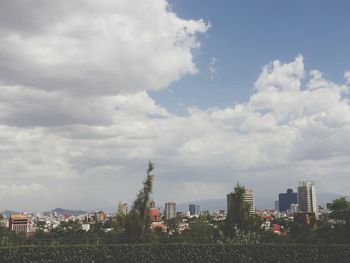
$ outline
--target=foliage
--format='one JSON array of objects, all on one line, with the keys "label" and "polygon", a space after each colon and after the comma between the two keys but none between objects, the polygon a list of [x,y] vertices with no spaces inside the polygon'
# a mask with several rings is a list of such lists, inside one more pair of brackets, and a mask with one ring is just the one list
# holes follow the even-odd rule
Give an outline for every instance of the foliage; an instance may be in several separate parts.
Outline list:
[{"label": "foliage", "polygon": [[139,192],[134,202],[131,210],[129,215],[127,216],[126,220],[124,237],[129,238],[134,238],[143,239],[145,236],[145,232],[149,231],[150,225],[149,219],[147,216],[147,212],[150,208],[151,196],[152,192],[154,175],[150,174],[154,169],[153,162],[149,161],[146,178],[143,184],[143,188]]},{"label": "foliage", "polygon": [[326,263],[333,262],[342,263],[349,262],[350,252],[350,246],[344,245],[262,245],[258,244],[252,245],[219,244],[141,244],[128,245],[96,246],[62,246],[40,247],[12,247],[0,248],[0,262],[108,262],[198,262],[205,263],[214,262],[257,263],[268,262],[272,263],[277,262],[294,263],[298,262],[309,263]]},{"label": "foliage", "polygon": [[228,203],[227,219],[226,222],[227,224],[226,233],[228,237],[233,237],[237,229],[247,231],[259,229],[260,225],[258,222],[259,219],[253,215],[249,215],[249,211],[250,207],[248,202],[244,202],[245,187],[240,185],[238,182],[235,188],[234,187],[234,192],[230,193],[228,197],[229,198]]},{"label": "foliage", "polygon": [[337,238],[340,243],[349,243],[350,241],[350,202],[345,199],[347,198],[343,197],[337,198],[339,199],[334,200],[331,206],[332,211],[329,217],[333,219],[337,222],[334,226],[334,231]]},{"label": "foliage", "polygon": [[213,226],[208,223],[209,222],[198,220],[194,221],[189,224],[189,229],[185,230],[182,234],[182,238],[185,240],[192,240],[202,242],[209,242],[213,240],[214,234],[214,230]]}]

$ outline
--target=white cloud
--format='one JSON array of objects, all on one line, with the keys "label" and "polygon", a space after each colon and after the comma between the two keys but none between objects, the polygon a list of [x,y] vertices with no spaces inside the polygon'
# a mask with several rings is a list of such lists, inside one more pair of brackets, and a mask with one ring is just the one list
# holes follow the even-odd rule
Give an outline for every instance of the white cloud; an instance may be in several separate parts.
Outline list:
[{"label": "white cloud", "polygon": [[[155,197],[161,200],[177,200],[222,197],[226,185],[230,187],[238,180],[257,190],[257,194],[264,194],[258,185],[262,183],[283,185],[285,181],[296,181],[310,178],[320,182],[325,191],[346,191],[340,186],[347,183],[346,172],[349,168],[350,130],[350,108],[347,96],[348,84],[337,84],[323,78],[320,72],[312,70],[303,87],[300,80],[306,75],[301,56],[291,63],[276,62],[267,72],[265,67],[259,77],[253,94],[247,102],[224,108],[215,108],[204,110],[189,108],[187,116],[178,116],[170,113],[160,106],[145,92],[104,96],[77,98],[68,94],[26,89],[22,92],[22,87],[5,87],[0,99],[2,107],[0,115],[4,123],[16,120],[16,126],[3,125],[0,130],[1,171],[5,185],[25,183],[30,184],[39,177],[45,187],[53,190],[52,199],[64,194],[67,198],[74,196],[76,206],[87,201],[90,208],[101,206],[104,200],[132,200],[144,176],[145,165],[150,158],[156,165]],[[34,121],[31,126],[25,125],[25,112],[34,112],[38,107],[37,114],[47,111],[64,121],[51,125]],[[198,183],[200,190],[192,194],[187,192]],[[163,191],[171,185],[178,189]],[[214,194],[207,191],[214,188],[218,189]],[[91,191],[99,199],[90,198]],[[10,98],[17,97],[13,105]],[[65,188],[62,194],[58,186]],[[187,193],[182,195],[180,189]]]},{"label": "white cloud", "polygon": [[28,86],[51,91],[60,91],[64,90],[82,96],[94,94],[116,94],[127,91],[158,90],[166,87],[172,82],[187,74],[193,74],[197,72],[191,50],[199,46],[196,34],[207,30],[208,26],[201,20],[196,21],[180,19],[176,14],[169,10],[168,3],[164,0],[149,0],[140,2],[136,0],[122,1],[104,0],[99,2],[87,0],[70,1],[54,0],[49,3],[38,0],[26,3],[16,0],[4,0],[0,13],[0,80],[7,85],[17,85]]},{"label": "white cloud", "polygon": [[[147,91],[164,88],[184,75],[197,73],[192,50],[200,45],[196,37],[197,33],[204,32],[209,28],[204,22],[181,19],[172,12],[165,0],[95,1],[32,1],[27,3],[5,0],[0,11],[0,156],[1,192],[3,201],[21,208],[22,203],[10,197],[27,194],[25,206],[48,207],[62,206],[88,208],[102,207],[105,200],[132,200],[142,181],[148,159],[156,163],[155,197],[161,200],[198,199],[208,197],[224,198],[226,190],[238,180],[264,195],[261,184],[272,186],[292,180],[316,179],[326,191],[347,192],[350,146],[350,108],[347,96],[349,85],[349,72],[345,73],[345,84],[338,84],[326,79],[317,70],[305,71],[302,55],[288,64],[277,60],[263,67],[248,101],[223,108],[199,109],[192,106],[184,117],[172,114],[150,97]],[[209,64],[215,66],[214,57]],[[217,72],[213,66],[210,73]]]},{"label": "white cloud", "polygon": [[20,197],[29,196],[38,192],[40,193],[41,192],[46,191],[45,187],[39,184],[33,183],[32,184],[26,185],[0,185],[0,193],[3,198],[9,197],[13,198],[14,197]]},{"label": "white cloud", "polygon": [[348,71],[344,73],[344,76],[347,82],[347,84],[350,84],[350,71]]}]

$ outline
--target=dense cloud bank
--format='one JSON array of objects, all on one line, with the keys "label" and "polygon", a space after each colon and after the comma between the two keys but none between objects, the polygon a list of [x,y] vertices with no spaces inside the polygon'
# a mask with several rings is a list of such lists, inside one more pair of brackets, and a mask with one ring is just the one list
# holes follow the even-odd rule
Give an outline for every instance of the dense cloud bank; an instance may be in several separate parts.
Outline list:
[{"label": "dense cloud bank", "polygon": [[35,209],[59,206],[86,208],[114,206],[120,199],[129,200],[133,198],[144,176],[147,160],[152,159],[156,165],[155,199],[182,201],[204,198],[223,198],[237,180],[255,189],[257,194],[270,196],[269,189],[304,179],[315,179],[325,191],[336,191],[347,194],[350,142],[350,108],[348,98],[350,71],[344,74],[344,83],[338,84],[326,79],[316,70],[306,71],[301,54],[288,64],[277,60],[263,67],[248,101],[223,108],[199,109],[195,107],[189,108],[186,116],[179,116],[169,112],[148,95],[147,91],[167,88],[169,84],[185,75],[197,73],[192,53],[194,48],[200,47],[196,34],[206,32],[209,26],[205,22],[182,19],[172,12],[165,0],[121,1],[31,1],[26,4],[16,0],[5,0],[0,11],[0,148],[1,200],[18,209]]}]

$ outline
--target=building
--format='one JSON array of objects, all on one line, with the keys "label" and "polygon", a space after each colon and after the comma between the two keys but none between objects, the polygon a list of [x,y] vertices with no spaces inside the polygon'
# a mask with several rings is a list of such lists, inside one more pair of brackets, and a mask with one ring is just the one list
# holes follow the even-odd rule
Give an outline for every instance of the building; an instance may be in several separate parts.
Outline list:
[{"label": "building", "polygon": [[293,189],[289,188],[288,188],[286,193],[280,193],[279,196],[279,211],[286,211],[290,209],[292,204],[296,204],[298,203],[298,199],[297,198],[298,194],[293,192]]},{"label": "building", "polygon": [[95,213],[94,216],[94,220],[97,222],[102,222],[106,221],[107,217],[106,213],[103,212],[103,211],[99,211]]},{"label": "building", "polygon": [[[249,189],[245,189],[245,193],[243,195],[243,201],[247,203],[248,203],[249,207],[249,213],[250,215],[254,214],[256,209],[255,208],[255,201],[254,197],[253,190]],[[231,207],[231,203],[234,199],[235,193],[232,192],[232,193],[227,194],[227,210],[229,214],[229,208]]]},{"label": "building", "polygon": [[308,225],[314,225],[316,221],[315,214],[314,212],[310,213],[295,213],[293,216],[293,221],[299,224]]},{"label": "building", "polygon": [[154,208],[150,208],[148,211],[148,213],[149,219],[151,223],[155,222],[159,222],[161,221],[160,214],[158,210],[159,209]]},{"label": "building", "polygon": [[128,213],[128,205],[129,204],[125,203],[123,205],[123,214],[126,216]]},{"label": "building", "polygon": [[150,204],[151,209],[152,208],[155,208],[155,201],[152,200]]},{"label": "building", "polygon": [[164,213],[165,219],[169,219],[177,217],[176,216],[176,203],[168,202],[166,203],[165,204],[165,208]]},{"label": "building", "polygon": [[28,216],[25,214],[13,214],[10,216],[9,223],[9,228],[17,233],[22,232],[28,232]]},{"label": "building", "polygon": [[118,205],[117,214],[120,216],[126,216],[128,212],[128,205],[127,203],[123,203],[123,205],[120,201]]},{"label": "building", "polygon": [[299,205],[297,204],[292,204],[290,208],[290,211],[293,213],[298,213],[299,211]]},{"label": "building", "polygon": [[278,211],[279,211],[279,201],[277,201],[279,200],[275,201],[275,210]]},{"label": "building", "polygon": [[314,213],[317,219],[318,215],[318,209],[317,200],[316,189],[315,184],[311,181],[304,181],[299,183],[298,192],[298,203],[299,211],[302,213]]},{"label": "building", "polygon": [[245,192],[244,196],[243,197],[243,201],[247,202],[248,203],[250,208],[249,211],[250,214],[254,214],[256,209],[255,208],[255,200],[253,192],[254,191],[250,189],[246,189]]},{"label": "building", "polygon": [[189,204],[189,209],[190,215],[199,215],[200,213],[200,206],[195,204]]}]

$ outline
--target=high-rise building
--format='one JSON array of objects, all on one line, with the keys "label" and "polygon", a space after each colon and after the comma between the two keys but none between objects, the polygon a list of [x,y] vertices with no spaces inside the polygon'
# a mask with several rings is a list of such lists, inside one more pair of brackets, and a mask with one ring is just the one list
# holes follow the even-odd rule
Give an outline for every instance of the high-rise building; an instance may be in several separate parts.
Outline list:
[{"label": "high-rise building", "polygon": [[123,214],[126,215],[128,214],[128,205],[129,204],[125,203],[123,205]]},{"label": "high-rise building", "polygon": [[302,213],[314,213],[317,218],[318,215],[318,210],[317,201],[316,188],[314,182],[310,181],[304,181],[299,183],[298,192],[298,201],[299,211]]},{"label": "high-rise building", "polygon": [[279,202],[277,199],[275,202],[275,210],[278,211],[279,211]]},{"label": "high-rise building", "polygon": [[280,193],[279,196],[279,211],[285,211],[289,210],[292,204],[296,204],[298,203],[298,199],[297,198],[298,194],[293,192],[293,189],[289,188],[288,188],[286,193]]},{"label": "high-rise building", "polygon": [[[251,215],[255,213],[255,201],[254,197],[253,190],[249,189],[245,189],[245,193],[243,195],[243,201],[249,204],[249,214]],[[232,193],[227,194],[227,210],[229,214],[229,210],[231,206],[232,205],[230,205],[233,200],[235,200],[235,193],[232,192]]]},{"label": "high-rise building", "polygon": [[128,212],[128,204],[126,203],[122,204],[120,201],[117,208],[117,214],[120,216],[126,216]]},{"label": "high-rise building", "polygon": [[177,217],[176,216],[176,203],[171,202],[167,202],[166,204],[165,202],[165,209],[164,213],[165,219],[169,219]]},{"label": "high-rise building", "polygon": [[200,206],[195,204],[189,204],[189,209],[190,215],[199,215],[200,213]]},{"label": "high-rise building", "polygon": [[101,222],[106,221],[107,217],[106,213],[103,212],[103,211],[99,211],[95,213],[94,216],[94,220],[97,222]]},{"label": "high-rise building", "polygon": [[298,213],[299,211],[299,205],[297,204],[291,204],[290,210],[294,213]]}]

